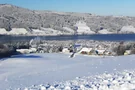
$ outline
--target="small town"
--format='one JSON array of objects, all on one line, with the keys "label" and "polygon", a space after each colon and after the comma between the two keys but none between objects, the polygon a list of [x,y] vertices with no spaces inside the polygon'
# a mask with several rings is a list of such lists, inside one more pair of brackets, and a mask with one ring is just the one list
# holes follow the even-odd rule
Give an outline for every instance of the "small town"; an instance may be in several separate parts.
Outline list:
[{"label": "small town", "polygon": [[135,43],[133,42],[114,42],[102,41],[86,40],[77,40],[76,42],[74,41],[44,41],[40,41],[40,43],[36,44],[37,42],[33,40],[31,41],[34,41],[30,43],[30,48],[28,49],[17,49],[18,52],[23,53],[57,53],[62,52],[60,53],[65,53],[69,54],[74,52],[80,54],[90,55],[93,56],[91,55],[102,56],[113,56],[126,55],[130,55],[135,53],[135,51],[134,53],[135,47],[134,49]]},{"label": "small town", "polygon": [[[111,56],[128,55],[135,54],[135,50],[134,45],[135,47],[135,42],[122,42],[124,41],[118,42],[103,41],[85,40],[80,40],[72,41],[74,40],[64,41],[59,41],[55,40],[53,41],[41,40],[41,39],[37,37],[33,39],[29,41],[31,42],[21,43],[19,42],[13,43],[1,44],[0,51],[1,49],[0,56],[3,57],[5,52],[5,56],[10,56],[15,55],[22,54],[39,53],[59,53],[72,54],[74,52],[78,54],[80,54],[92,56]],[[8,55],[7,52],[11,53]],[[8,49],[5,49],[6,48]]]}]

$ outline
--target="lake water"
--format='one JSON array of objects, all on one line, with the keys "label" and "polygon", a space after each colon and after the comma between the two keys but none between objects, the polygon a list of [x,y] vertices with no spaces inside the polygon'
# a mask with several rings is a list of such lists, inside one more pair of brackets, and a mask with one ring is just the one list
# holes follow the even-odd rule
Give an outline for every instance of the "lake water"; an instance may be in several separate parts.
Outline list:
[{"label": "lake water", "polygon": [[[81,40],[79,39],[88,40],[93,40],[108,41],[135,41],[135,34],[106,34],[102,35],[97,34],[95,35],[71,35],[61,36],[63,35],[59,36],[38,36],[41,40]],[[0,42],[6,42],[21,41],[30,41],[32,39],[36,38],[37,36],[8,36],[0,35]]]}]

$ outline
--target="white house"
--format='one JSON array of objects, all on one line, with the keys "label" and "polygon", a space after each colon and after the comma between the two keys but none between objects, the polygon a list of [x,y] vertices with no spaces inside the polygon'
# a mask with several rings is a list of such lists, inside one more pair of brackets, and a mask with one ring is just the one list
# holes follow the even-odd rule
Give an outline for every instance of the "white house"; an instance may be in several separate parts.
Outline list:
[{"label": "white house", "polygon": [[105,55],[106,50],[102,49],[98,49],[94,51],[96,51],[96,54],[101,55]]},{"label": "white house", "polygon": [[65,53],[70,53],[69,49],[67,48],[63,48],[62,52]]},{"label": "white house", "polygon": [[84,54],[89,54],[93,49],[94,48],[90,48],[84,47],[78,52]]},{"label": "white house", "polygon": [[126,50],[124,53],[124,55],[130,55],[131,54],[131,50]]}]

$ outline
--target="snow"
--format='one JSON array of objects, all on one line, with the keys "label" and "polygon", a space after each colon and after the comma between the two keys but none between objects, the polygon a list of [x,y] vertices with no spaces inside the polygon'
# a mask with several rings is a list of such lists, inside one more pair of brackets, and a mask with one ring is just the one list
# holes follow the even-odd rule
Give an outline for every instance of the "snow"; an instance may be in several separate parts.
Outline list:
[{"label": "snow", "polygon": [[[76,77],[76,79],[64,82],[58,83],[53,84],[55,85],[44,85],[40,86],[42,85],[34,86],[35,87],[32,86],[26,89],[28,89],[28,90],[32,89],[37,90],[52,90],[53,87],[53,90],[133,90],[135,89],[135,85],[134,85],[135,83],[134,78],[135,80],[134,76],[135,72],[133,71],[127,72],[129,71],[122,71],[124,72],[119,72],[111,74],[105,73],[101,75],[98,75],[94,77],[85,77],[79,78],[81,77]],[[130,82],[128,78],[130,78],[131,81]],[[130,73],[131,72],[133,73]],[[131,80],[132,79],[134,80]]]},{"label": "snow", "polygon": [[0,34],[7,34],[7,32],[5,28],[0,28]]},{"label": "snow", "polygon": [[85,22],[81,21],[80,21],[78,22],[77,22],[75,26],[78,27],[77,32],[79,34],[95,34],[95,32],[90,29],[91,28],[87,26]]},{"label": "snow", "polygon": [[29,49],[16,49],[16,51],[23,54],[34,53],[38,50],[35,48],[31,48]]},{"label": "snow", "polygon": [[42,30],[36,29],[32,29],[33,33],[44,33]]},{"label": "snow", "polygon": [[51,31],[46,30],[46,31],[38,29],[32,29],[32,34],[35,35],[45,35],[51,33]]},{"label": "snow", "polygon": [[120,33],[135,33],[135,29],[134,26],[123,26],[121,30],[120,29]]},{"label": "snow", "polygon": [[32,29],[32,35],[38,35],[36,34],[41,35],[59,35],[63,33],[61,31],[50,28],[42,28],[40,29]]},{"label": "snow", "polygon": [[28,33],[28,31],[24,28],[12,28],[12,30],[10,31],[6,31],[6,29],[4,28],[0,28],[0,34],[4,34],[13,35],[18,35],[23,34],[23,35]]},{"label": "snow", "polygon": [[70,53],[69,49],[67,48],[63,48],[62,52],[65,53]]},{"label": "snow", "polygon": [[28,33],[28,31],[24,28],[12,28],[11,32],[10,30],[9,33],[10,34],[17,34],[15,35],[23,34],[23,35]]},{"label": "snow", "polygon": [[105,54],[103,53],[107,50],[101,50],[103,49],[99,50],[101,49],[97,50],[99,49],[95,50],[98,51],[98,54]]},{"label": "snow", "polygon": [[85,52],[89,52],[94,48],[90,48],[84,47],[78,52],[80,53],[84,51]]},{"label": "snow", "polygon": [[97,32],[100,34],[112,34],[112,32],[110,32],[106,29],[104,29]]},{"label": "snow", "polygon": [[7,4],[4,4],[0,5],[0,7],[5,7],[3,8],[7,7],[11,8],[13,6],[8,4]]},{"label": "snow", "polygon": [[74,34],[74,30],[70,28],[66,27],[64,27],[62,28],[68,31],[72,34]]},{"label": "snow", "polygon": [[77,54],[76,54],[74,58],[69,58],[69,54],[55,53],[47,53],[45,54],[30,54],[14,56],[10,58],[1,59],[0,66],[0,90],[52,90],[62,90],[62,88],[65,90],[71,90],[75,89],[82,90],[131,90],[135,89],[135,65],[134,67],[135,59],[134,61],[135,55],[124,56],[114,57],[97,57],[85,56]]},{"label": "snow", "polygon": [[41,28],[45,31],[49,31],[50,32],[49,35],[58,35],[63,33],[61,31],[50,28]]}]

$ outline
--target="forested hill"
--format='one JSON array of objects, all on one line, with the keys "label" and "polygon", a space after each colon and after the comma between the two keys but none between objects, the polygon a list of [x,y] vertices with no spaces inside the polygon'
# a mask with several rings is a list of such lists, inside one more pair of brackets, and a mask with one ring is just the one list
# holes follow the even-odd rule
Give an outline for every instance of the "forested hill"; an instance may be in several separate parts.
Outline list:
[{"label": "forested hill", "polygon": [[[47,11],[43,11],[31,10],[15,6],[7,4],[0,4],[0,28],[4,28],[8,31],[9,31],[13,28],[24,28],[31,32],[31,29],[51,28],[55,30],[58,30],[64,32],[70,32],[69,30],[67,31],[62,27],[67,27],[73,30],[75,30],[75,26],[74,26],[78,21],[82,21],[86,22],[87,26],[91,28],[90,29],[96,33],[97,33],[102,30],[105,30],[110,32],[117,33],[123,29],[124,33],[134,33],[135,27],[134,29],[135,23],[135,17],[121,16],[101,16],[95,15],[88,13],[83,13],[65,12],[61,12]],[[129,32],[127,31],[128,29],[129,31]]]}]

